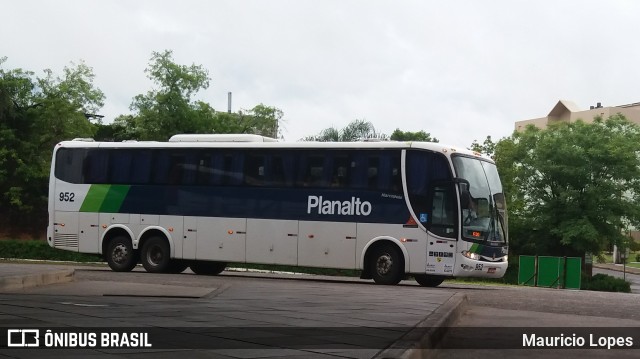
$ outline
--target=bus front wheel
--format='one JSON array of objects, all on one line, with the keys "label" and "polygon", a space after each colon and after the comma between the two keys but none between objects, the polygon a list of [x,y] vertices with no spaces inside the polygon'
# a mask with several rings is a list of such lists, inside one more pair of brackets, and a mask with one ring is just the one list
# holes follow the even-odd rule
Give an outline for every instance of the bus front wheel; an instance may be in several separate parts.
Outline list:
[{"label": "bus front wheel", "polygon": [[222,262],[198,261],[194,262],[190,265],[190,269],[196,274],[201,275],[217,275],[221,273],[226,267],[226,263]]},{"label": "bus front wheel", "polygon": [[422,286],[429,287],[436,287],[442,283],[444,281],[445,277],[441,276],[422,274],[416,274],[418,275],[414,275],[414,280]]},{"label": "bus front wheel", "polygon": [[141,254],[141,261],[147,272],[154,273],[160,273],[164,272],[169,268],[171,260],[170,255],[170,248],[168,243],[164,238],[158,237],[152,237],[143,243]]},{"label": "bus front wheel", "polygon": [[376,284],[389,285],[394,285],[399,283],[402,279],[404,271],[404,265],[402,259],[401,254],[396,246],[388,244],[386,244],[374,249],[370,262],[372,278]]},{"label": "bus front wheel", "polygon": [[113,271],[120,272],[127,272],[132,270],[137,265],[138,259],[136,252],[134,250],[130,239],[124,236],[119,235],[111,239],[108,244],[105,257],[109,266]]}]

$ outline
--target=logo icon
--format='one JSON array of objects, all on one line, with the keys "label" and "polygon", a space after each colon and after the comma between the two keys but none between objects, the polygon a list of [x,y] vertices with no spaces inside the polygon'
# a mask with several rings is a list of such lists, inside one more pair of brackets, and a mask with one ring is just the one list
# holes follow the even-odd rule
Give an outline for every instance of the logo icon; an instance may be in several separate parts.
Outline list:
[{"label": "logo icon", "polygon": [[8,329],[7,340],[7,347],[39,347],[39,329]]}]

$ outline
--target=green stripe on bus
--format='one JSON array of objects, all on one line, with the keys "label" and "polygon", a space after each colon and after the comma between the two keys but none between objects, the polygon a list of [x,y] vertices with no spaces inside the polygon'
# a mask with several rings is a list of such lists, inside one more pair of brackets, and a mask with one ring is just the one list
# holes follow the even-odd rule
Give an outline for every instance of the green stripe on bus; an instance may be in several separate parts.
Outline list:
[{"label": "green stripe on bus", "polygon": [[130,185],[111,185],[103,202],[100,208],[100,212],[113,213],[118,213],[127,194],[130,188]]},{"label": "green stripe on bus", "polygon": [[80,208],[80,212],[99,212],[103,202],[111,186],[112,185],[91,185],[87,194]]},{"label": "green stripe on bus", "polygon": [[476,243],[474,243],[469,250],[469,252],[473,253],[477,253],[481,252],[482,248],[482,246]]}]

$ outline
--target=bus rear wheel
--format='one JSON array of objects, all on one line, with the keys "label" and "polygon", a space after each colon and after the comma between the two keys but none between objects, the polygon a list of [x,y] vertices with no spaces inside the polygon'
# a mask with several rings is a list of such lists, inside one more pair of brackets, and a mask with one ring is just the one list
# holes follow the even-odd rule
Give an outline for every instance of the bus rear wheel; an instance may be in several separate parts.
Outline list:
[{"label": "bus rear wheel", "polygon": [[386,244],[374,249],[370,263],[370,269],[373,279],[376,284],[389,285],[394,285],[399,283],[402,279],[404,271],[404,267],[401,255],[397,247],[389,244]]},{"label": "bus rear wheel", "polygon": [[134,250],[130,239],[124,236],[120,235],[113,238],[109,241],[105,255],[106,260],[109,266],[113,271],[120,272],[127,272],[132,270],[137,265],[138,259],[137,254]]},{"label": "bus rear wheel", "polygon": [[159,273],[166,272],[170,266],[171,261],[170,254],[170,248],[168,243],[164,238],[158,237],[152,237],[143,243],[141,254],[141,261],[146,271],[152,273]]},{"label": "bus rear wheel", "polygon": [[417,283],[418,283],[422,286],[427,287],[436,287],[442,283],[445,279],[445,277],[441,276],[422,274],[417,274],[413,276]]},{"label": "bus rear wheel", "polygon": [[217,275],[221,273],[225,269],[227,264],[224,262],[199,261],[191,263],[190,268],[195,274],[202,275]]}]

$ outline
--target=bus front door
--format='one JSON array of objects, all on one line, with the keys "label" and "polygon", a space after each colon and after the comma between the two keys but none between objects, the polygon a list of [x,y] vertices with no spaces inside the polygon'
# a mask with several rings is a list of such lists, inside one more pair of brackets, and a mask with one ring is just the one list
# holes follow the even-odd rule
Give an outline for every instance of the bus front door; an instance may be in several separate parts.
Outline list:
[{"label": "bus front door", "polygon": [[456,197],[455,188],[452,183],[434,184],[431,194],[431,217],[428,222],[428,233],[426,269],[426,274],[445,275],[452,275],[455,262],[455,256],[457,232]]}]

